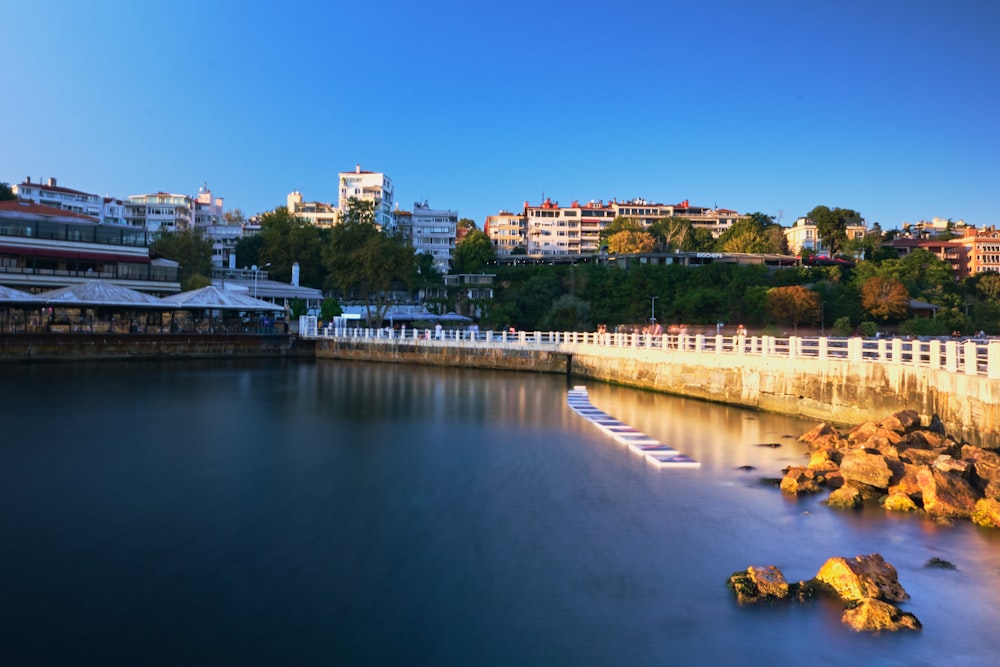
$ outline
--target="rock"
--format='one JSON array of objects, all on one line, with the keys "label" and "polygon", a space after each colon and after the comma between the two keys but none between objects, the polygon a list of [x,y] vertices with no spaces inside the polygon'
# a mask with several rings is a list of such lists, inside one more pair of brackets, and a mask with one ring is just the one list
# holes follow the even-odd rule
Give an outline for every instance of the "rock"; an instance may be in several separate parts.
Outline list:
[{"label": "rock", "polygon": [[989,482],[983,491],[984,496],[988,498],[996,499],[1000,500],[1000,479]]},{"label": "rock", "polygon": [[822,447],[811,450],[809,462],[807,465],[810,469],[819,470],[833,470],[837,469],[843,453],[842,451],[827,447]]},{"label": "rock", "polygon": [[886,562],[880,554],[859,555],[852,559],[837,557],[829,559],[822,565],[814,580],[824,587],[831,590],[845,601],[860,600],[872,598],[890,602],[898,602],[906,599],[908,595],[898,581],[897,573],[894,567]]},{"label": "rock", "polygon": [[879,422],[865,422],[848,432],[848,440],[854,447],[878,449],[882,446],[894,446],[903,440],[903,434],[892,429],[886,428]]},{"label": "rock", "polygon": [[961,458],[972,462],[974,476],[971,480],[977,488],[984,489],[994,480],[1000,480],[1000,455],[993,451],[965,444],[961,449]]},{"label": "rock", "polygon": [[971,516],[971,520],[978,525],[993,528],[1000,528],[1000,501],[993,498],[982,498],[976,502]]},{"label": "rock", "polygon": [[900,471],[896,471],[889,490],[890,494],[895,493],[902,493],[908,496],[915,501],[921,497],[921,490],[919,481],[917,475],[919,471],[925,467],[906,463],[901,463],[902,467]]},{"label": "rock", "polygon": [[945,518],[970,518],[980,494],[969,483],[959,476],[942,472],[935,468],[925,468],[918,471],[917,479],[920,486],[923,505],[924,510],[931,516]]},{"label": "rock", "polygon": [[966,480],[970,479],[972,475],[973,465],[972,461],[961,459],[956,459],[949,455],[943,455],[938,457],[933,463],[933,467],[938,470],[945,473],[956,475]]},{"label": "rock", "polygon": [[888,489],[893,473],[884,455],[874,450],[858,449],[845,453],[840,465],[840,472],[846,482],[857,482],[882,489]]},{"label": "rock", "polygon": [[751,465],[741,465],[743,466],[739,466],[735,469],[747,472],[755,470],[755,467]]},{"label": "rock", "polygon": [[799,442],[809,444],[812,449],[825,447],[833,449],[837,449],[842,448],[848,444],[847,441],[835,428],[828,424],[824,423],[818,425],[798,438]]},{"label": "rock", "polygon": [[796,495],[804,493],[816,493],[820,491],[820,482],[822,478],[818,475],[816,471],[800,466],[793,466],[788,469],[784,477],[781,481],[780,487],[782,492],[792,495]]},{"label": "rock", "polygon": [[903,512],[907,512],[919,510],[920,508],[910,496],[900,491],[890,490],[890,492],[883,502],[883,506],[886,510]]},{"label": "rock", "polygon": [[856,509],[862,505],[864,498],[861,491],[857,488],[848,484],[844,485],[830,493],[827,504],[832,507],[837,507],[843,509]]},{"label": "rock", "polygon": [[860,632],[872,632],[909,630],[913,631],[920,630],[922,626],[918,619],[911,613],[903,611],[889,603],[874,599],[865,599],[848,606],[843,613],[842,621],[854,630]]},{"label": "rock", "polygon": [[907,448],[930,449],[935,449],[945,447],[945,437],[943,433],[938,433],[928,430],[918,430],[910,433],[901,441],[896,445],[901,449]]},{"label": "rock", "polygon": [[925,563],[925,567],[938,569],[957,570],[956,566],[952,563],[946,560],[936,557],[932,557]]},{"label": "rock", "polygon": [[908,448],[899,451],[899,457],[901,461],[915,465],[930,465],[939,458],[944,455],[950,455],[951,449],[944,447],[930,449]]},{"label": "rock", "polygon": [[737,595],[737,599],[740,604],[747,604],[788,599],[790,588],[782,572],[774,565],[762,567],[749,566],[745,571],[733,573],[729,579],[728,586]]},{"label": "rock", "polygon": [[946,432],[942,421],[938,415],[934,414],[931,418],[927,428],[927,430],[933,433],[944,435]]}]

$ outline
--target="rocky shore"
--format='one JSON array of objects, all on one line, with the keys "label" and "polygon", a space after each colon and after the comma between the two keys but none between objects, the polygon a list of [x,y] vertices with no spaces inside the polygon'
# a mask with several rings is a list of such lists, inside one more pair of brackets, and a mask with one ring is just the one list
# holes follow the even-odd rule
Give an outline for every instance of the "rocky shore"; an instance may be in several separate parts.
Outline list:
[{"label": "rocky shore", "polygon": [[863,423],[843,433],[828,424],[820,424],[798,439],[811,447],[808,465],[786,467],[779,487],[786,494],[819,493],[829,488],[828,505],[842,508],[858,508],[865,502],[878,502],[887,510],[908,512],[919,511],[936,520],[971,520],[977,524],[993,528],[1000,528],[1000,454],[995,450],[973,446],[949,436],[935,417],[925,427],[916,411],[900,411],[881,420]]},{"label": "rocky shore", "polygon": [[728,585],[741,605],[791,600],[806,601],[820,594],[829,595],[840,599],[844,605],[842,621],[854,630],[860,632],[920,630],[922,625],[912,613],[902,611],[896,604],[910,597],[899,582],[896,570],[877,553],[849,558],[838,557],[827,560],[813,579],[795,584],[788,584],[782,572],[775,566],[757,567],[751,566],[730,576]]}]

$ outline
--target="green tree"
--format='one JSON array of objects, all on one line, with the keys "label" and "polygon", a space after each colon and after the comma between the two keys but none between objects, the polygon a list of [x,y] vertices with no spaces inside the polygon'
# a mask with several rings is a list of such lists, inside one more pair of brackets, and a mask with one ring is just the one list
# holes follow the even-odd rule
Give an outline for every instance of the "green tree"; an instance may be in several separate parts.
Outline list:
[{"label": "green tree", "polygon": [[468,218],[460,218],[457,222],[456,228],[460,235],[479,229],[475,221]]},{"label": "green tree", "polygon": [[847,239],[847,227],[862,224],[863,220],[860,214],[854,210],[838,208],[831,209],[826,206],[820,205],[811,210],[806,217],[815,223],[818,236],[825,246],[829,249],[831,256],[835,256],[841,252]]},{"label": "green tree", "polygon": [[797,326],[802,323],[813,324],[819,322],[821,314],[821,308],[819,296],[816,292],[799,285],[772,288],[768,293],[765,307],[769,316],[782,323],[792,324],[797,333]]},{"label": "green tree", "polygon": [[474,228],[460,241],[456,245],[452,260],[452,273],[461,274],[481,273],[485,268],[495,257],[495,249],[492,242],[486,233]]},{"label": "green tree", "polygon": [[676,251],[682,249],[687,238],[692,233],[693,227],[690,220],[678,217],[668,217],[656,220],[651,226],[649,230],[656,242],[657,250],[664,252]]},{"label": "green tree", "polygon": [[655,250],[656,243],[652,235],[647,230],[622,230],[608,236],[607,241],[608,251],[612,254],[633,254],[650,253]]},{"label": "green tree", "polygon": [[329,273],[327,284],[347,297],[354,295],[362,301],[371,315],[370,322],[380,322],[391,305],[390,292],[400,288],[409,289],[416,272],[416,258],[413,248],[405,240],[378,227],[374,220],[374,208],[371,202],[352,199],[341,223],[331,229],[329,241],[324,251],[324,261]]},{"label": "green tree", "polygon": [[16,199],[16,196],[11,187],[9,183],[5,182],[0,182],[0,201],[11,200]]},{"label": "green tree", "polygon": [[717,241],[712,235],[711,231],[705,228],[699,227],[692,227],[690,233],[686,235],[681,244],[679,250],[687,252],[715,252],[717,245]]},{"label": "green tree", "polygon": [[[326,277],[326,267],[323,261],[323,249],[328,241],[329,231],[312,225],[308,220],[291,215],[285,207],[279,207],[273,211],[263,214],[261,221],[261,237],[257,265],[271,263],[270,274],[279,280],[290,282],[293,263],[299,263],[300,284],[316,288],[322,287]],[[246,265],[246,259],[241,259],[242,264]]]},{"label": "green tree", "polygon": [[247,268],[254,265],[260,265],[260,252],[263,246],[264,238],[258,231],[244,236],[237,240],[235,247],[236,266]]},{"label": "green tree", "polygon": [[151,251],[162,257],[179,262],[178,279],[182,284],[196,274],[205,276],[210,274],[212,267],[212,243],[204,237],[203,233],[200,229],[190,228],[185,230],[173,232],[161,232],[156,235],[150,247]]},{"label": "green tree", "polygon": [[591,329],[590,318],[590,306],[587,302],[572,294],[563,294],[553,302],[551,309],[546,314],[541,325],[543,330],[556,331],[587,331]]},{"label": "green tree", "polygon": [[874,276],[865,282],[860,292],[863,308],[873,316],[884,321],[903,319],[909,311],[910,296],[902,282],[897,279],[879,276]]},{"label": "green tree", "polygon": [[732,226],[720,235],[716,246],[723,252],[740,253],[778,253],[782,252],[782,246],[773,232],[774,228],[780,229],[773,223],[773,219],[765,214],[757,212],[745,216],[736,221]]},{"label": "green tree", "polygon": [[343,310],[340,304],[336,299],[330,298],[325,298],[320,305],[320,319],[325,322],[329,322],[338,316],[342,315]]},{"label": "green tree", "polygon": [[615,218],[606,226],[600,231],[600,243],[602,246],[607,244],[610,237],[617,233],[625,231],[636,232],[641,232],[646,231],[640,222],[632,218],[619,216]]}]

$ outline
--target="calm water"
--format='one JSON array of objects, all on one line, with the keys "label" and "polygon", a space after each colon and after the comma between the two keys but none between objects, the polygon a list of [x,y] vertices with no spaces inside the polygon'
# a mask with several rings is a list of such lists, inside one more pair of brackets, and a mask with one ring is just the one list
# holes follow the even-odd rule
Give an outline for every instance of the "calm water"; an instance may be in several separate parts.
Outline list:
[{"label": "calm water", "polygon": [[[1000,536],[968,525],[940,526],[917,517],[831,511],[816,500],[790,501],[758,480],[804,458],[793,438],[814,423],[590,383],[591,402],[704,462],[700,470],[657,471],[566,408],[564,377],[337,363],[178,363],[0,366],[3,430],[0,453],[0,664],[195,665],[773,665],[995,665],[1000,659]],[[877,552],[895,565],[912,600],[905,606],[925,624],[922,634],[861,636],[846,631],[832,606],[738,608],[725,586],[727,576],[749,564],[778,564],[790,579],[809,579],[827,557]],[[957,564],[957,571],[928,570],[923,564],[934,555]]]}]

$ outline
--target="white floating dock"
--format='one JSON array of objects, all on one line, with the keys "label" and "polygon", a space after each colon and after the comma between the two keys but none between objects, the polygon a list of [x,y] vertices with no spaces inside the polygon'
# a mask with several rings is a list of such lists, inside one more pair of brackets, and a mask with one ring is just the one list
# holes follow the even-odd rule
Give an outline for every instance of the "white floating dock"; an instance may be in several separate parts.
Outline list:
[{"label": "white floating dock", "polygon": [[699,462],[656,440],[595,407],[590,402],[586,386],[577,386],[568,392],[567,400],[569,407],[607,434],[617,443],[644,457],[647,462],[659,468],[688,468],[701,467]]}]

